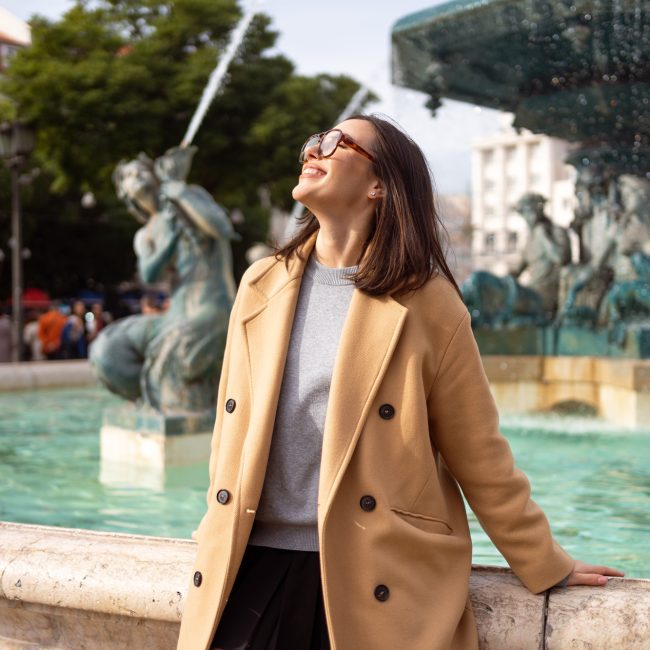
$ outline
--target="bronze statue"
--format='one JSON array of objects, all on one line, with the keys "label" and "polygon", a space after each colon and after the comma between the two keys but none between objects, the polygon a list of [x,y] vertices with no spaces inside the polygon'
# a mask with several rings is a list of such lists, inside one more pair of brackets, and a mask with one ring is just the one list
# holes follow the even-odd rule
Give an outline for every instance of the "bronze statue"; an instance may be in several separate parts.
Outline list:
[{"label": "bronze statue", "polygon": [[514,278],[519,278],[524,271],[528,270],[529,278],[527,286],[537,292],[541,299],[543,309],[547,318],[552,318],[557,311],[560,274],[560,269],[571,262],[571,253],[570,240],[566,229],[553,223],[545,214],[546,199],[542,195],[530,192],[525,194],[519,199],[516,208],[529,226],[529,235],[523,252],[521,264],[513,271]]},{"label": "bronze statue", "polygon": [[[551,320],[557,311],[560,271],[561,267],[569,263],[571,255],[570,242],[566,229],[553,224],[544,212],[545,198],[537,193],[527,193],[518,201],[517,208],[531,230],[519,265],[509,276],[500,277],[485,271],[474,272],[462,286],[463,296],[472,316],[473,325],[496,326],[507,324],[542,324]],[[517,280],[526,269],[530,278],[527,286],[522,286]]]},{"label": "bronze statue", "polygon": [[589,226],[589,244],[584,246],[584,256],[581,264],[571,268],[566,280],[567,287],[566,298],[559,321],[565,324],[609,325],[610,333],[615,329],[617,333],[612,337],[621,343],[621,333],[625,329],[618,319],[630,311],[621,302],[629,299],[634,288],[640,289],[644,272],[643,256],[633,257],[635,253],[650,253],[647,249],[650,239],[650,181],[638,176],[625,174],[609,181],[606,200],[600,200],[600,209],[583,221]]},{"label": "bronze statue", "polygon": [[614,281],[604,300],[604,312],[602,319],[608,328],[609,340],[618,345],[623,345],[628,327],[643,324],[650,324],[650,180],[631,175],[623,175],[617,180],[623,211],[621,222],[613,237],[615,243],[614,272]]},{"label": "bronze statue", "polygon": [[118,163],[113,176],[118,195],[127,205],[132,215],[144,225],[135,233],[134,244],[141,279],[147,283],[158,282],[171,273],[171,296],[168,309],[162,314],[137,315],[118,321],[102,330],[90,349],[90,358],[100,380],[113,392],[130,400],[142,399],[144,403],[166,414],[203,412],[213,408],[231,306],[234,299],[235,287],[232,271],[231,241],[239,239],[226,213],[203,188],[185,183],[196,148],[174,147],[154,161],[142,154],[133,161]]}]

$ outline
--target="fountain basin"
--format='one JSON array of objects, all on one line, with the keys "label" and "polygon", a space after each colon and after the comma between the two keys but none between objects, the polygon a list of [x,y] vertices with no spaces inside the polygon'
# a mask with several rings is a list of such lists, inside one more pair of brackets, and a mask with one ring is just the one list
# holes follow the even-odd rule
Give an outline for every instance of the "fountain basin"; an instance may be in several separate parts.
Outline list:
[{"label": "fountain basin", "polygon": [[[149,468],[125,462],[107,463],[100,461],[98,433],[104,409],[119,405],[119,400],[100,388],[87,388],[4,393],[0,399],[0,519],[29,524],[43,524],[133,534],[188,538],[205,512],[205,497],[208,481],[207,459],[195,465]],[[650,578],[647,550],[650,546],[650,468],[645,460],[650,456],[650,426],[643,430],[630,429],[594,418],[504,413],[501,428],[510,441],[518,464],[532,480],[533,497],[547,513],[557,539],[573,555],[587,561],[619,567],[632,577]],[[545,364],[542,360],[508,357],[485,362],[498,398],[511,407],[528,395],[550,394],[571,383],[574,396],[584,390],[595,365],[589,360],[572,358],[572,368],[563,367],[565,360]],[[469,516],[474,544],[473,562],[480,564],[505,564],[503,559],[473,517]],[[621,384],[631,378],[619,377]]]}]

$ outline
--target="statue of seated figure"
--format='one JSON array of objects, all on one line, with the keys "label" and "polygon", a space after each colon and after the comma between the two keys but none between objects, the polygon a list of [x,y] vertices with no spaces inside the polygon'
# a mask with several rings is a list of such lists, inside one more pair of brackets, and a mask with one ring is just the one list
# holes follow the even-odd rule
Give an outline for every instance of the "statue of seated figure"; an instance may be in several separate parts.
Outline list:
[{"label": "statue of seated figure", "polygon": [[137,159],[119,164],[114,173],[114,180],[119,197],[127,203],[130,212],[144,225],[135,235],[134,243],[140,277],[148,283],[161,281],[168,273],[173,277],[169,308],[162,314],[136,315],[115,322],[101,331],[90,350],[90,359],[99,378],[111,391],[130,400],[142,399],[144,403],[165,414],[208,412],[214,405],[230,310],[234,299],[235,286],[232,274],[231,241],[238,238],[226,213],[203,188],[185,183],[195,148],[185,148],[173,148],[154,161],[141,154]]},{"label": "statue of seated figure", "polygon": [[[650,181],[642,177],[626,174],[618,177],[611,186],[612,195],[619,197],[617,201],[610,200],[608,222],[602,225],[597,237],[599,249],[595,255],[592,251],[586,262],[574,271],[560,319],[564,323],[574,323],[592,326],[607,325],[610,340],[620,345],[624,342],[627,323],[647,318],[645,293],[648,280],[647,261],[650,254]],[[590,307],[579,304],[582,296],[589,292],[597,296]]]},{"label": "statue of seated figure", "polygon": [[[620,260],[616,267],[623,269],[615,279],[604,300],[603,320],[607,325],[610,342],[623,346],[627,326],[646,321],[650,328],[650,181],[641,177],[629,175],[622,175],[619,180],[619,190],[624,211],[621,227],[616,234],[616,251]],[[625,273],[626,265],[631,269],[631,273]]]}]

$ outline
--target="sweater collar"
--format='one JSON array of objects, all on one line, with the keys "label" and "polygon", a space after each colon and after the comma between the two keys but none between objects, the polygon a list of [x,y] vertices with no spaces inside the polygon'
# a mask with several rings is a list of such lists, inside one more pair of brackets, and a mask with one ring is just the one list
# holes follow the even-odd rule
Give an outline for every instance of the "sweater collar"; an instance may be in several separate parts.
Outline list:
[{"label": "sweater collar", "polygon": [[328,267],[318,262],[312,252],[305,268],[304,274],[309,277],[317,284],[321,284],[335,286],[354,285],[354,281],[352,277],[358,270],[358,266],[354,266],[337,268]]}]

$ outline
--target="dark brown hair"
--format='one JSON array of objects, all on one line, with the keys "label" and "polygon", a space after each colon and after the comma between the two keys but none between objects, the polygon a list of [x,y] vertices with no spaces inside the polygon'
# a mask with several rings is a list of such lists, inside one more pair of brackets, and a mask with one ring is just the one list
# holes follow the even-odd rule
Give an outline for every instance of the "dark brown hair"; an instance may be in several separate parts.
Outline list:
[{"label": "dark brown hair", "polygon": [[[372,227],[358,260],[359,270],[353,277],[356,287],[372,295],[399,295],[421,288],[435,273],[444,276],[460,292],[445,259],[442,242],[445,230],[436,209],[431,174],[423,153],[414,141],[392,123],[375,115],[356,114],[346,119],[366,120],[373,125],[375,133],[373,171],[386,188],[383,197],[378,200]],[[276,258],[288,260],[294,254],[299,255],[299,248],[320,228],[317,219],[310,211],[299,220],[301,227],[292,239],[276,251]]]}]

